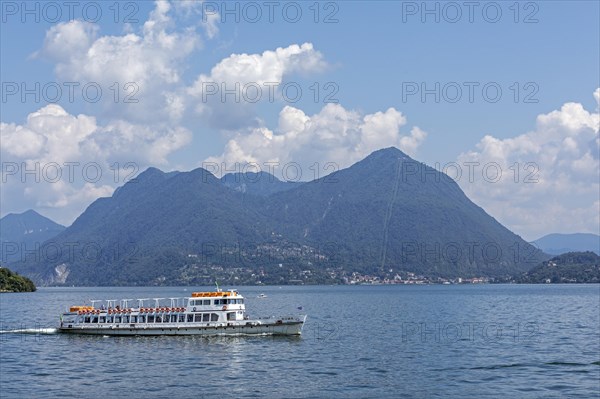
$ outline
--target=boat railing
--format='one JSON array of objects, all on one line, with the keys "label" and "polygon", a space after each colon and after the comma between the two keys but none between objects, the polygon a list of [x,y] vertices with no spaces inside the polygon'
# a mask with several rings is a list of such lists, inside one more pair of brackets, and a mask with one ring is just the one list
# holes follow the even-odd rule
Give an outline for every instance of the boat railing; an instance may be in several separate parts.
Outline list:
[{"label": "boat railing", "polygon": [[[98,300],[94,299],[90,300],[91,304],[94,309],[105,310],[109,308],[116,309],[114,308],[127,309],[152,308],[179,308],[186,307],[188,298],[186,297],[170,297],[168,298],[148,298],[126,299],[118,299]],[[133,302],[137,300],[137,305],[129,304]],[[170,300],[168,304],[165,303],[167,299]]]}]

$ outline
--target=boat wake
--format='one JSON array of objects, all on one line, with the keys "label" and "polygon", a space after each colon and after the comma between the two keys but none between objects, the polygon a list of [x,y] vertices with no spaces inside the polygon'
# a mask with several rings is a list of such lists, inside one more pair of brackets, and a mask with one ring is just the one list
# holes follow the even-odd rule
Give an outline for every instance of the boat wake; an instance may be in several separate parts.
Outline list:
[{"label": "boat wake", "polygon": [[41,334],[48,335],[55,334],[59,331],[58,330],[57,328],[28,328],[24,329],[1,330],[0,329],[0,334]]}]

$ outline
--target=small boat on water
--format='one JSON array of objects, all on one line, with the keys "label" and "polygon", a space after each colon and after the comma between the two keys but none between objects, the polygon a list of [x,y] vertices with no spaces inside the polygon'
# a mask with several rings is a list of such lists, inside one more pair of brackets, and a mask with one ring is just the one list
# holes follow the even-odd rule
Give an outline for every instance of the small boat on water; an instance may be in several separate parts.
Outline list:
[{"label": "small boat on water", "polygon": [[189,298],[170,298],[170,306],[160,303],[167,298],[153,298],[155,302],[152,307],[143,304],[151,299],[137,299],[138,305],[130,308],[129,303],[135,299],[92,301],[92,306],[70,306],[69,311],[62,314],[58,332],[77,334],[133,336],[142,335],[286,335],[300,335],[307,315],[261,318],[251,318],[245,314],[244,297],[235,290],[222,291],[218,289],[213,292],[193,292]]},{"label": "small boat on water", "polygon": [[260,294],[256,297],[262,299],[267,298],[267,295],[263,293]]}]

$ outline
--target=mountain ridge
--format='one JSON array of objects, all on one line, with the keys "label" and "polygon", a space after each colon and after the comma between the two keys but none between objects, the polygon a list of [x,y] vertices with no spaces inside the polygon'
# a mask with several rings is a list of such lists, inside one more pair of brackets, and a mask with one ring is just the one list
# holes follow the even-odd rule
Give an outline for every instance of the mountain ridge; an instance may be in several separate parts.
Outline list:
[{"label": "mountain ridge", "polygon": [[[148,169],[116,191],[112,197],[97,200],[66,230],[54,238],[55,244],[62,245],[71,241],[96,247],[97,257],[81,254],[15,265],[15,269],[44,284],[118,285],[135,284],[184,284],[203,283],[206,276],[224,274],[248,283],[266,282],[282,284],[289,281],[310,282],[339,282],[352,272],[377,274],[383,278],[401,271],[447,277],[460,276],[502,275],[525,271],[545,257],[467,198],[458,185],[448,176],[413,159],[394,147],[376,151],[350,167],[312,181],[290,185],[266,174],[263,182],[253,180],[257,175],[243,175],[218,178],[203,168],[168,174],[154,168]],[[227,184],[237,177],[244,178],[248,189],[240,190],[238,185]]]},{"label": "mountain ridge", "polygon": [[565,253],[591,251],[600,256],[600,235],[589,233],[572,233],[568,234],[556,233],[550,233],[531,242],[545,252],[554,255],[559,255]]},{"label": "mountain ridge", "polygon": [[5,263],[11,262],[21,258],[24,251],[34,249],[36,244],[39,244],[50,239],[64,231],[65,227],[31,209],[20,213],[9,213],[0,219],[0,262]]}]

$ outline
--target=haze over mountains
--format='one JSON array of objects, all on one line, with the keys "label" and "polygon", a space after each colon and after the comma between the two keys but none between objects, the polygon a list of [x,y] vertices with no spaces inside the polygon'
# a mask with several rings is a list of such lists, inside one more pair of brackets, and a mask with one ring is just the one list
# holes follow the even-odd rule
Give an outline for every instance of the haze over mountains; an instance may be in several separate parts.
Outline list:
[{"label": "haze over mountains", "polygon": [[244,283],[261,282],[283,284],[299,278],[305,282],[339,282],[346,275],[356,272],[388,277],[404,272],[446,277],[498,276],[526,271],[548,257],[504,227],[482,209],[470,201],[452,179],[436,170],[415,161],[396,148],[387,148],[376,152],[350,167],[314,181],[305,183],[282,182],[267,174],[251,175],[232,174],[219,179],[202,168],[186,172],[164,173],[152,167],[115,191],[112,197],[98,199],[67,229],[42,246],[38,255],[13,264],[14,270],[31,277],[38,283],[88,285],[188,284],[208,283],[207,275],[246,276]]},{"label": "haze over mountains", "polygon": [[563,254],[569,252],[580,252],[591,251],[600,256],[600,235],[587,233],[561,234],[554,233],[546,235],[534,241],[533,244],[540,248],[543,252],[554,255]]},{"label": "haze over mountains", "polygon": [[28,210],[19,214],[11,213],[0,219],[0,237],[1,253],[0,262],[4,263],[19,260],[24,250],[34,249],[36,245],[38,245],[54,237],[65,229],[65,227],[41,215],[33,210]]}]

